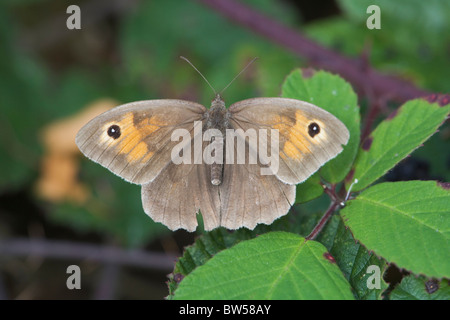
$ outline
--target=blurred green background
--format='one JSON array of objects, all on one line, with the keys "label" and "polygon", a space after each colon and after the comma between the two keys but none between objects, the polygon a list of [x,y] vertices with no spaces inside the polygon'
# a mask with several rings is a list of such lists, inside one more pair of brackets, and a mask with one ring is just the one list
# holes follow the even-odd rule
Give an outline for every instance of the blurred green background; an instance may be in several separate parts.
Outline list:
[{"label": "blurred green background", "polygon": [[[97,0],[91,1],[7,0],[0,3],[0,241],[28,238],[49,240],[53,243],[66,241],[118,248],[140,248],[149,252],[166,254],[169,259],[181,255],[183,247],[192,243],[195,235],[182,231],[172,232],[148,218],[142,210],[139,186],[129,184],[100,166],[82,157],[74,146],[74,132],[87,121],[85,111],[94,113],[101,109],[136,100],[175,98],[197,101],[208,106],[214,95],[204,81],[179,55],[188,57],[217,90],[221,90],[253,57],[260,57],[224,94],[227,105],[239,100],[259,96],[278,96],[283,80],[292,69],[310,67],[306,60],[228,20],[198,1],[153,1]],[[344,0],[314,2],[306,1],[247,0],[242,2],[273,19],[302,33],[328,48],[350,57],[359,57],[364,50],[370,50],[370,64],[381,72],[402,77],[431,92],[447,92],[450,85],[450,2],[437,0],[368,1]],[[77,299],[81,298],[160,299],[167,295],[166,275],[171,271],[170,267],[149,268],[134,266],[111,269],[108,264],[73,258],[69,261],[0,251],[0,299]],[[421,148],[388,175],[389,180],[430,179],[450,180],[450,130],[448,123]],[[68,264],[83,265],[83,290],[68,290],[65,285]],[[75,3],[81,7],[81,30],[66,29],[67,7]],[[368,30],[366,9],[372,3],[381,7],[381,30]],[[365,97],[360,97],[363,119],[365,110]],[[102,284],[115,283],[107,290]]]}]

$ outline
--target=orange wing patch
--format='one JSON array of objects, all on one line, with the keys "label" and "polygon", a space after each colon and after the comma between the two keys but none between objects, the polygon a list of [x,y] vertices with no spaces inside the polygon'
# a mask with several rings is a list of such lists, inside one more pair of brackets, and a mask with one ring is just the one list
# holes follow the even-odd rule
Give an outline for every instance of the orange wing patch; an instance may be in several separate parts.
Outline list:
[{"label": "orange wing patch", "polygon": [[311,145],[314,144],[320,143],[320,140],[324,138],[322,130],[321,136],[314,139],[309,136],[308,131],[308,125],[313,122],[317,123],[323,129],[323,123],[317,120],[308,118],[299,110],[295,112],[295,123],[292,118],[285,116],[279,116],[277,124],[272,126],[273,129],[279,130],[279,134],[285,138],[286,140],[282,148],[281,158],[284,159],[289,158],[297,160],[301,160],[304,154],[311,154]]},{"label": "orange wing patch", "polygon": [[[112,145],[116,145],[119,150],[118,153],[126,156],[127,161],[132,162],[146,162],[153,156],[154,152],[150,151],[147,144],[144,139],[156,131],[162,126],[166,125],[166,123],[155,116],[147,117],[135,124],[135,117],[133,112],[129,112],[123,116],[122,121],[113,122],[106,124],[103,128],[102,142],[106,142]],[[108,135],[108,128],[114,125],[118,126],[120,129],[120,135],[116,140]]]}]

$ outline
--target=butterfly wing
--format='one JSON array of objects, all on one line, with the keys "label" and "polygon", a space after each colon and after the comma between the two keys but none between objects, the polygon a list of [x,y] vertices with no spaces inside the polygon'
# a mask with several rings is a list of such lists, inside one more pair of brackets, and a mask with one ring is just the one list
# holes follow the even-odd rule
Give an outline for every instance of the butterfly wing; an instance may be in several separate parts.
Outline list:
[{"label": "butterfly wing", "polygon": [[[244,131],[251,129],[257,130],[262,129],[267,129],[267,150],[271,149],[272,143],[278,142],[279,162],[272,167],[278,169],[273,173],[282,181],[289,184],[296,184],[302,182],[314,173],[325,163],[339,154],[349,139],[349,132],[343,123],[332,114],[312,104],[299,100],[283,98],[256,98],[241,101],[230,106],[230,122],[233,127],[240,128]],[[258,150],[255,143],[250,142],[250,148]],[[275,129],[278,133],[278,139],[274,133],[270,129]]]},{"label": "butterfly wing", "polygon": [[[241,227],[246,227],[252,230],[258,223],[270,224],[277,218],[286,214],[295,201],[295,186],[286,184],[277,179],[276,175],[265,175],[261,174],[261,169],[266,167],[259,162],[251,163],[247,152],[245,164],[224,164],[223,179],[222,183],[219,187],[220,203],[220,225],[229,229],[237,229]],[[235,144],[234,154],[237,156],[237,144]]]},{"label": "butterfly wing", "polygon": [[[161,222],[172,230],[181,228],[193,232],[197,226],[196,213],[201,212],[205,230],[211,230],[221,226],[231,229],[246,227],[252,229],[259,223],[271,224],[276,218],[286,214],[295,200],[295,186],[286,184],[277,179],[275,175],[261,175],[261,168],[263,167],[260,163],[252,164],[245,160],[245,164],[224,164],[222,183],[218,186],[211,184],[211,166],[206,164],[177,164],[171,163],[151,182],[142,186],[142,199],[144,210],[154,221]],[[208,143],[203,142],[203,151]]]},{"label": "butterfly wing", "polygon": [[171,134],[176,129],[193,130],[193,121],[202,121],[206,110],[204,106],[193,102],[178,100],[165,99],[144,101],[130,103],[117,107],[102,114],[92,120],[79,131],[76,137],[76,143],[81,151],[89,158],[107,168],[117,175],[132,183],[143,184],[152,181],[171,160],[171,151],[180,142],[171,140]]},{"label": "butterfly wing", "polygon": [[[200,211],[202,215],[205,230],[211,230],[220,226],[220,204],[219,187],[211,184],[211,171],[210,167],[204,163],[200,164],[178,164],[170,163],[153,181],[142,186],[142,199],[144,210],[154,221],[163,223],[172,230],[176,230],[181,228],[193,232],[197,226],[197,221],[196,214]],[[191,152],[193,152],[193,144],[191,144]],[[207,144],[203,143],[203,150]]]}]

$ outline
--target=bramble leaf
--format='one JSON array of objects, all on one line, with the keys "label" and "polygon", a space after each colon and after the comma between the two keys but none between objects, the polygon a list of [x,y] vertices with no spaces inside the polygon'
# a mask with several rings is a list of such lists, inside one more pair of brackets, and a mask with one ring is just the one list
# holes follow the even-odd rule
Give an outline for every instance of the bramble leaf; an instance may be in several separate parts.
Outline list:
[{"label": "bramble leaf", "polygon": [[[422,99],[416,99],[407,102],[401,107],[395,115],[381,122],[368,138],[363,142],[355,161],[353,178],[358,179],[358,182],[354,184],[352,191],[358,191],[365,188],[377,180],[414,150],[417,148],[434,133],[447,117],[450,111],[450,105],[440,107],[438,103],[432,104]],[[346,184],[353,183],[353,179]]]},{"label": "bramble leaf", "polygon": [[175,292],[174,299],[353,299],[353,295],[347,282],[331,256],[323,245],[314,241],[307,241],[303,238],[295,234],[284,232],[270,232],[253,239],[241,242],[229,249],[218,253],[203,265],[197,268],[182,280]]},{"label": "bramble leaf", "polygon": [[296,203],[302,203],[307,202],[320,196],[325,191],[321,184],[320,177],[319,173],[316,172],[303,183],[297,185],[296,190]]},{"label": "bramble leaf", "polygon": [[415,273],[439,278],[444,277],[450,277],[450,189],[433,181],[409,181],[378,184],[364,191],[354,200],[349,201],[347,206],[341,211],[345,224],[349,227],[355,238],[360,241],[363,245],[388,261],[394,263],[399,267],[409,270]]},{"label": "bramble leaf", "polygon": [[402,279],[401,283],[391,292],[390,296],[390,300],[450,300],[450,287],[447,279],[440,281],[429,279],[422,277],[417,277],[413,275],[409,275]]},{"label": "bramble leaf", "polygon": [[[383,293],[388,287],[387,283],[383,280],[383,275],[387,267],[386,262],[367,250],[366,248],[356,241],[350,231],[345,225],[340,217],[336,216],[334,218],[339,222],[329,223],[325,232],[330,233],[333,228],[334,232],[333,241],[328,251],[335,257],[337,264],[352,287],[356,299],[371,300],[381,299]],[[379,274],[375,274],[375,270],[378,266]],[[369,286],[368,283],[375,284],[375,286]],[[376,279],[377,275],[380,278]],[[379,288],[376,287],[379,283]]]}]

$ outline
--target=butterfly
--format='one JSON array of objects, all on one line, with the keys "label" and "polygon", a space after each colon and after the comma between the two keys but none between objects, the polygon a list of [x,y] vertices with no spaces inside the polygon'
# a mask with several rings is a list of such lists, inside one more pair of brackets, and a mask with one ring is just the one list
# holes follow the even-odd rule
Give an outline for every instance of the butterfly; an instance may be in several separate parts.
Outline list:
[{"label": "butterfly", "polygon": [[[303,182],[328,161],[337,156],[348,142],[349,132],[344,124],[332,114],[308,102],[286,98],[253,98],[237,102],[227,108],[220,94],[216,94],[209,109],[195,102],[173,99],[150,100],[128,103],[109,110],[88,122],[77,134],[76,143],[83,154],[129,182],[141,185],[142,202],[144,210],[154,221],[162,223],[172,230],[183,229],[194,231],[197,227],[197,214],[201,213],[205,230],[211,230],[221,226],[230,229],[244,227],[252,229],[259,223],[270,224],[276,219],[286,214],[295,201],[296,184]],[[263,160],[260,143],[265,143],[267,152],[278,156],[272,164]],[[184,155],[190,161],[174,162],[174,156]],[[210,147],[215,142],[224,152],[218,155],[216,148],[212,153]],[[213,156],[214,162],[203,161],[208,154]],[[217,134],[211,137],[204,134],[212,130]],[[253,140],[247,132],[255,132],[257,137]],[[178,138],[174,140],[174,132],[181,132]],[[225,161],[227,156],[233,158],[235,162]],[[227,132],[235,132],[232,140]],[[264,138],[261,132],[269,132]],[[218,139],[221,132],[223,139]],[[221,156],[224,161],[217,161]]]}]

